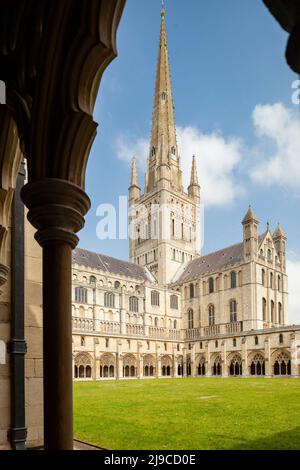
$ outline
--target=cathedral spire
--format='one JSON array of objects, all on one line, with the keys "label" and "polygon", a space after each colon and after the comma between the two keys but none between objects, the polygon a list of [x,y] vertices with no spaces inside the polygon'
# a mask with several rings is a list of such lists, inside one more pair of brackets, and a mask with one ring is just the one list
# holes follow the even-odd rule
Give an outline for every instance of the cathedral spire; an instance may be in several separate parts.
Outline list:
[{"label": "cathedral spire", "polygon": [[140,196],[140,188],[138,184],[137,170],[135,157],[133,157],[132,162],[131,176],[131,180],[129,188],[129,200],[130,204],[132,204],[136,201],[137,201]]},{"label": "cathedral spire", "polygon": [[148,184],[147,191],[152,191],[157,185],[156,172],[158,165],[168,165],[172,171],[170,173],[173,187],[180,191],[181,189],[181,176],[179,166],[179,158],[177,145],[174,115],[174,107],[172,93],[171,81],[167,42],[165,20],[165,13],[164,6],[162,6],[160,36],[155,88],[154,105],[153,109],[151,135],[150,150],[148,169]]}]

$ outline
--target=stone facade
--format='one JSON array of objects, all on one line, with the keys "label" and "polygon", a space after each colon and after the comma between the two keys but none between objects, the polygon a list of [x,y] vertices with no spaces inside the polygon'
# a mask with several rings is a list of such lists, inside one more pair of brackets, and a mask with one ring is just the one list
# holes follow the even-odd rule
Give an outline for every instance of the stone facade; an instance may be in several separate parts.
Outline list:
[{"label": "stone facade", "polygon": [[129,231],[131,236],[129,244],[130,263],[80,249],[73,252],[73,370],[75,379],[108,379],[129,377],[202,376],[222,375],[261,376],[286,375],[299,376],[300,326],[288,326],[288,283],[286,271],[286,236],[279,225],[273,234],[269,227],[259,236],[259,222],[250,206],[242,222],[242,234],[240,243],[200,257],[200,193],[195,158],[193,157],[190,183],[186,192],[183,187],[179,151],[177,145],[164,14],[163,11],[161,27],[150,148],[143,195],[139,185],[135,160],[133,160],[129,195]]}]

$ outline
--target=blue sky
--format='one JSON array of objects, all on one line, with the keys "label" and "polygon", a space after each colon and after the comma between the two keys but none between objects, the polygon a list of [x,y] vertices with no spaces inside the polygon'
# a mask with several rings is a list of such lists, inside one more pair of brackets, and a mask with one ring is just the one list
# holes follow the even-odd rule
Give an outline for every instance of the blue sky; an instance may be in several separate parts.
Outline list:
[{"label": "blue sky", "polygon": [[[300,189],[297,178],[300,166],[293,156],[300,142],[287,149],[286,141],[292,140],[299,125],[299,111],[291,100],[291,83],[298,78],[286,65],[284,58],[287,35],[271,16],[261,0],[166,0],[166,20],[176,122],[182,149],[184,170],[189,168],[189,152],[195,152],[198,163],[198,174],[205,203],[205,237],[203,254],[240,241],[242,234],[241,220],[250,203],[261,221],[261,233],[265,230],[267,219],[273,229],[279,220],[288,236],[288,249],[292,260],[298,262],[300,253],[298,212]],[[107,69],[103,77],[93,117],[99,124],[98,133],[91,152],[87,169],[86,190],[92,200],[92,207],[86,218],[85,228],[80,232],[80,247],[126,259],[128,255],[127,240],[99,240],[96,235],[96,227],[99,219],[96,215],[96,207],[103,202],[117,205],[119,195],[127,195],[130,175],[130,160],[134,153],[138,160],[140,184],[144,181],[143,166],[150,130],[159,35],[161,2],[157,0],[127,0],[117,37],[118,56]]]}]

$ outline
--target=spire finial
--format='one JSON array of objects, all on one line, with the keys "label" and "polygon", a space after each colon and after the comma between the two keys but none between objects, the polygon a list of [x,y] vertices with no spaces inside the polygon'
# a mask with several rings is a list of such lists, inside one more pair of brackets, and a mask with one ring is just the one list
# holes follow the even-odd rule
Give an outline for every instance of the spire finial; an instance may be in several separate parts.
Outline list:
[{"label": "spire finial", "polygon": [[137,168],[136,167],[136,159],[134,156],[132,159],[131,180],[131,182],[130,186],[137,186],[138,188]]}]

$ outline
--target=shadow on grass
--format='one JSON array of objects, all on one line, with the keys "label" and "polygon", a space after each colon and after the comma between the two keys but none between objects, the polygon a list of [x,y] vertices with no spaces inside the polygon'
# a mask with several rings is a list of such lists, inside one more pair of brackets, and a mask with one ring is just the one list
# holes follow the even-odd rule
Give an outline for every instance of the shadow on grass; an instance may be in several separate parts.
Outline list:
[{"label": "shadow on grass", "polygon": [[[289,431],[275,433],[267,437],[254,440],[244,439],[242,437],[239,439],[239,443],[234,444],[234,443],[230,446],[230,450],[300,450],[300,427],[296,427]],[[219,435],[216,437],[223,439],[232,439],[232,437],[227,436],[223,435]]]}]

